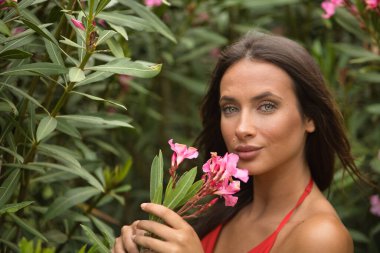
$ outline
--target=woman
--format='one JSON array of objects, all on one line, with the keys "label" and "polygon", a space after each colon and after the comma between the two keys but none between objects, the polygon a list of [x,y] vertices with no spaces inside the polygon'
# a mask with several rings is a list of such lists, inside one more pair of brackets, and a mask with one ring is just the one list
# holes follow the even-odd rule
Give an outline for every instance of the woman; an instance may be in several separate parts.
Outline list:
[{"label": "woman", "polygon": [[[239,196],[238,204],[233,208],[223,206],[222,200],[211,209],[206,216],[199,219],[191,226],[174,212],[162,206],[146,203],[141,206],[143,210],[161,217],[167,225],[147,221],[138,221],[129,226],[124,226],[120,237],[116,239],[113,252],[138,253],[137,244],[156,252],[223,253],[229,252],[244,253],[280,253],[310,253],[314,252],[343,253],[353,252],[352,239],[333,208],[322,193],[332,182],[335,156],[339,158],[344,169],[353,174],[358,174],[350,150],[350,146],[344,132],[341,116],[326,87],[320,70],[305,49],[293,41],[278,36],[259,34],[253,34],[245,37],[225,50],[219,60],[214,71],[208,92],[205,97],[202,109],[202,116],[204,129],[198,139],[198,145],[207,154],[212,151],[221,154],[228,152],[236,153],[239,157],[238,167],[247,169],[251,178],[247,184],[243,184]],[[149,231],[163,240],[146,236],[142,231]]]}]

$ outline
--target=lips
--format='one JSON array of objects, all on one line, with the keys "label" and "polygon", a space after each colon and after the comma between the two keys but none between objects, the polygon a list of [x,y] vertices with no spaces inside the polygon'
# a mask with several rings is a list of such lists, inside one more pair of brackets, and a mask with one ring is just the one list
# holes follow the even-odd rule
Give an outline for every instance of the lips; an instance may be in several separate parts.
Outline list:
[{"label": "lips", "polygon": [[253,146],[247,145],[240,145],[235,148],[235,152],[239,157],[242,160],[251,160],[255,158],[259,154],[262,147]]}]

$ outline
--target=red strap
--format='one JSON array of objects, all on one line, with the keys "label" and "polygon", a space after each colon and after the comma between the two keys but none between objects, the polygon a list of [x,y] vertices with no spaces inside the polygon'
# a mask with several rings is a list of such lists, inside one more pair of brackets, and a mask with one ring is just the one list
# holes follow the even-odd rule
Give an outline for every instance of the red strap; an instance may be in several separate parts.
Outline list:
[{"label": "red strap", "polygon": [[313,186],[313,182],[312,178],[311,178],[308,184],[305,189],[305,190],[297,202],[294,208],[290,210],[290,211],[285,217],[279,225],[276,230],[276,232],[279,232],[283,227],[289,220],[291,217],[293,213],[302,203],[311,191]]}]

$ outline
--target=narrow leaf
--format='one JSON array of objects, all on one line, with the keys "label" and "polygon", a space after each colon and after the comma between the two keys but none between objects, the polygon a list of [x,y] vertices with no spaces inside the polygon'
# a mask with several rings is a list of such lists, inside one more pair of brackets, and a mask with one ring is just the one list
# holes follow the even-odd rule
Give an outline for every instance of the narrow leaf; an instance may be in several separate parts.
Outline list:
[{"label": "narrow leaf", "polygon": [[110,23],[111,28],[112,28],[118,33],[122,36],[124,37],[124,39],[128,41],[128,36],[126,31],[124,27]]},{"label": "narrow leaf", "polygon": [[30,205],[35,201],[26,201],[24,202],[16,203],[12,204],[8,204],[1,208],[0,211],[0,215],[6,213],[13,213],[19,211],[21,209],[25,208],[25,207]]},{"label": "narrow leaf", "polygon": [[104,81],[107,78],[113,75],[113,73],[109,72],[95,71],[97,72],[92,73],[89,75],[83,80],[77,83],[76,83],[74,87],[77,87],[92,83],[100,81]]},{"label": "narrow leaf", "polygon": [[163,179],[163,162],[162,153],[160,149],[159,154],[159,155],[154,158],[151,165],[150,184],[150,199],[152,203],[161,204],[162,202]]},{"label": "narrow leaf", "polygon": [[40,28],[38,24],[32,23],[34,22],[25,18],[21,18],[21,21],[30,28],[37,32],[40,35],[49,40],[53,43],[58,46],[58,43],[54,36],[45,28]]},{"label": "narrow leaf", "polygon": [[98,247],[98,251],[102,253],[109,253],[110,251],[102,242],[95,234],[90,228],[82,224],[81,225],[81,226],[89,237],[90,240]]},{"label": "narrow leaf", "polygon": [[10,30],[9,29],[5,23],[1,20],[0,21],[0,33],[4,34],[8,36],[12,35],[11,34]]},{"label": "narrow leaf", "polygon": [[71,92],[79,95],[84,96],[88,98],[96,101],[100,101],[109,103],[117,106],[123,108],[121,109],[127,110],[127,108],[125,106],[115,102],[108,100],[98,97],[84,93],[75,91],[73,91]]},{"label": "narrow leaf", "polygon": [[17,224],[23,229],[32,234],[42,239],[43,241],[48,242],[48,241],[44,235],[43,235],[38,231],[31,225],[30,225],[20,218],[14,214],[13,213],[9,213],[9,214],[15,222]]},{"label": "narrow leaf", "polygon": [[47,136],[54,131],[57,125],[57,120],[54,118],[50,116],[45,116],[40,122],[37,129],[36,136],[37,142],[39,142]]},{"label": "narrow leaf", "polygon": [[23,59],[31,57],[33,54],[23,50],[17,49],[10,49],[12,50],[5,51],[1,53],[0,54],[0,58],[11,59]]},{"label": "narrow leaf", "polygon": [[0,207],[3,207],[12,196],[13,193],[17,187],[20,176],[20,169],[14,169],[10,174],[3,182],[3,183],[0,188]]},{"label": "narrow leaf", "polygon": [[92,197],[100,193],[101,192],[97,189],[93,187],[78,187],[80,188],[76,188],[68,190],[65,194],[66,195],[56,198],[55,200],[50,206],[45,214],[45,220],[49,220],[57,216],[62,214],[67,210],[72,207],[78,204],[82,203],[86,201]]},{"label": "narrow leaf", "polygon": [[83,48],[82,46],[65,37],[63,36],[61,36],[65,39],[64,40],[60,40],[61,43],[74,47],[79,48]]},{"label": "narrow leaf", "polygon": [[194,181],[197,172],[197,168],[195,167],[189,171],[184,173],[178,181],[174,189],[171,193],[171,194],[166,197],[165,198],[163,205],[171,209],[175,209],[182,200],[186,195],[191,187]]},{"label": "narrow leaf", "polygon": [[98,40],[96,44],[99,45],[105,42],[110,38],[114,36],[114,35],[118,33],[112,30],[102,30],[104,31],[100,31]]},{"label": "narrow leaf", "polygon": [[131,125],[125,122],[118,120],[106,120],[102,118],[98,117],[83,115],[59,115],[61,116],[57,116],[57,118],[61,118],[74,123],[80,123],[76,125],[79,127],[92,128],[97,127],[101,128],[124,127],[132,127]]},{"label": "narrow leaf", "polygon": [[[13,85],[10,85],[6,83],[0,83],[2,85],[6,86],[12,90],[14,94],[20,95],[26,99],[27,99],[34,104],[41,108],[46,112],[49,113],[38,101],[22,90],[18,88]],[[0,74],[1,76],[1,72]]]},{"label": "narrow leaf", "polygon": [[110,62],[104,65],[100,65],[91,67],[87,67],[87,69],[99,71],[110,72],[118,74],[122,74],[143,78],[151,78],[157,75],[161,70],[161,64],[150,65],[145,65],[139,62],[134,62],[124,58],[122,59],[117,59]]},{"label": "narrow leaf", "polygon": [[11,150],[8,148],[1,146],[0,145],[0,149],[8,153],[9,154],[10,154],[14,157],[21,163],[25,162],[24,161],[24,158],[16,152],[12,150]]},{"label": "narrow leaf", "polygon": [[53,63],[44,62],[41,62],[37,63],[25,64],[23,65],[11,68],[5,71],[0,73],[0,75],[39,75],[37,74],[52,75],[63,74],[67,73],[67,69],[63,66]]},{"label": "narrow leaf", "polygon": [[178,206],[182,206],[183,205],[194,196],[195,196],[202,186],[204,182],[202,181],[204,180],[198,180],[192,185],[185,196],[182,200],[178,205]]},{"label": "narrow leaf", "polygon": [[44,38],[44,41],[47,52],[49,56],[49,57],[53,63],[63,66],[65,65],[61,54],[60,51],[59,47],[55,44],[49,40],[48,40]]},{"label": "narrow leaf", "polygon": [[176,39],[174,35],[166,25],[154,14],[146,7],[142,5],[135,1],[127,0],[119,0],[120,3],[129,7],[150,24],[155,30],[163,35],[175,43],[177,42]]},{"label": "narrow leaf", "polygon": [[145,20],[141,18],[130,15],[125,15],[118,12],[101,12],[97,17],[105,20],[109,23],[111,23],[117,25],[121,25],[121,26],[130,28],[134,30],[141,31],[152,31],[152,29],[149,23]]}]

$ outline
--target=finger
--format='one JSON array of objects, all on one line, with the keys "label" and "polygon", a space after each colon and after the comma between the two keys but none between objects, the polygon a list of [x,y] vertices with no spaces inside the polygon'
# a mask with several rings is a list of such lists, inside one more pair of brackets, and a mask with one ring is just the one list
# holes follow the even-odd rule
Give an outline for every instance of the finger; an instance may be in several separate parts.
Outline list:
[{"label": "finger", "polygon": [[171,227],[167,227],[169,226],[156,222],[147,220],[143,220],[138,223],[137,228],[141,230],[142,231],[146,231],[151,233],[166,241],[173,239],[173,236],[175,233]]},{"label": "finger", "polygon": [[177,229],[187,226],[189,226],[187,222],[181,217],[176,213],[170,209],[164,206],[152,203],[144,203],[140,205],[143,211],[144,211],[155,215],[162,219],[165,223],[174,228],[179,228]]},{"label": "finger", "polygon": [[151,249],[152,252],[159,253],[164,253],[171,252],[171,250],[168,243],[159,239],[154,238],[149,236],[135,235],[133,237],[134,242],[139,245],[149,250],[148,251],[149,253]]},{"label": "finger", "polygon": [[120,237],[117,237],[115,240],[114,247],[112,249],[112,253],[126,253],[126,251],[124,250],[122,241]]},{"label": "finger", "polygon": [[[138,248],[134,241],[132,240],[132,236],[134,235],[133,231],[133,227],[134,227],[138,224],[138,220],[137,222],[135,222],[130,226],[123,226],[121,230],[121,234],[122,248],[127,250],[128,253],[139,253]],[[124,252],[123,250],[122,252]]]}]

